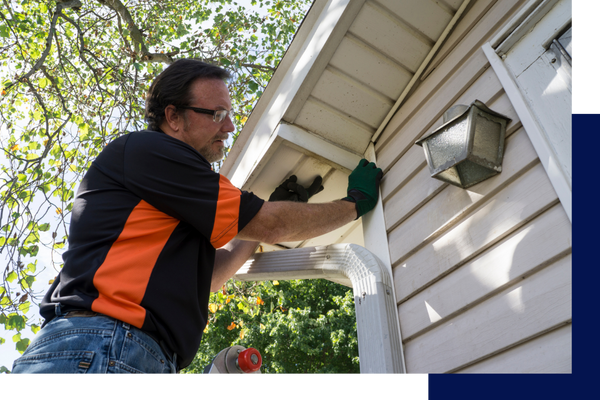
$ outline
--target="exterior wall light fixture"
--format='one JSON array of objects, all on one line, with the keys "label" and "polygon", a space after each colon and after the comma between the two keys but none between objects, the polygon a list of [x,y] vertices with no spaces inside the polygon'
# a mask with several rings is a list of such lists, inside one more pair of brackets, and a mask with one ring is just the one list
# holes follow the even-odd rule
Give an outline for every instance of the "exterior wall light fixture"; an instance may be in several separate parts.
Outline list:
[{"label": "exterior wall light fixture", "polygon": [[506,127],[511,120],[507,117],[491,110],[479,100],[475,100],[470,106],[462,105],[453,106],[444,113],[442,126],[419,139],[415,144],[423,147],[432,177],[462,188],[468,188],[501,172],[501,166],[503,157]]}]

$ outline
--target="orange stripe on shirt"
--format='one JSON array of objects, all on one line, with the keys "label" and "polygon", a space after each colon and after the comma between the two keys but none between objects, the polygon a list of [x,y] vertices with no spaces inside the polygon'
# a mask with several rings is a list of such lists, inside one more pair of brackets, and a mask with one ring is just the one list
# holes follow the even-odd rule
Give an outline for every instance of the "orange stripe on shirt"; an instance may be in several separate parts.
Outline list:
[{"label": "orange stripe on shirt", "polygon": [[123,230],[109,251],[104,262],[99,268],[94,276],[93,283],[100,295],[92,304],[92,310],[115,318],[139,328],[143,325],[146,313],[145,309],[140,305],[146,290],[149,279],[157,260],[167,241],[180,221],[161,212],[146,202],[142,200],[133,210],[126,222]]},{"label": "orange stripe on shirt", "polygon": [[237,188],[224,176],[220,175],[218,200],[213,228],[210,241],[214,248],[219,248],[226,244],[236,236],[238,232],[239,211],[241,199],[241,191]]}]

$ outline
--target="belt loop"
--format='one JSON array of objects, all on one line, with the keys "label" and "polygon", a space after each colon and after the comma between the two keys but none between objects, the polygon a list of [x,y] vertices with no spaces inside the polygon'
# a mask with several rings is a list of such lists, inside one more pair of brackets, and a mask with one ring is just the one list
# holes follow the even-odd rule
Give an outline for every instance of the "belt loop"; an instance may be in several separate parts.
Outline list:
[{"label": "belt loop", "polygon": [[60,303],[56,303],[55,306],[55,314],[58,318],[59,317],[62,315],[61,310]]},{"label": "belt loop", "polygon": [[123,328],[127,330],[130,330],[130,326],[131,328],[130,324],[123,322]]}]

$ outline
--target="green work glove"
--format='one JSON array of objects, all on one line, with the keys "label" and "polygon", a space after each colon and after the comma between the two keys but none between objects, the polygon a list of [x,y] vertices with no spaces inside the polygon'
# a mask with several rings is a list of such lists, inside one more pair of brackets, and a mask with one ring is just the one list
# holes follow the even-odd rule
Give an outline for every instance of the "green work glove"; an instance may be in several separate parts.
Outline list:
[{"label": "green work glove", "polygon": [[269,201],[284,201],[307,202],[309,198],[323,190],[322,181],[322,177],[317,176],[309,188],[307,190],[301,185],[297,183],[297,177],[293,174],[279,186],[275,190],[270,196]]},{"label": "green work glove", "polygon": [[358,216],[357,219],[373,209],[378,201],[380,181],[383,175],[381,168],[377,168],[373,162],[369,163],[366,159],[362,159],[354,170],[349,176],[348,181],[347,197],[341,199],[355,203]]}]

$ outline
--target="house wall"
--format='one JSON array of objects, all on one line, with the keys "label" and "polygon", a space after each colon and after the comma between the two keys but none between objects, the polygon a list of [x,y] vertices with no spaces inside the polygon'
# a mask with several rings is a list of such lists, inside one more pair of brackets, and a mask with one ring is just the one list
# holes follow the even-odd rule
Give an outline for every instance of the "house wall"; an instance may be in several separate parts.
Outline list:
[{"label": "house wall", "polygon": [[[477,0],[463,17],[426,72],[420,84],[391,120],[376,144],[377,162],[385,171],[381,188],[407,369],[409,373],[456,372],[571,372],[571,224],[515,110],[481,48],[528,1],[522,0]],[[513,119],[508,126],[502,173],[466,190],[443,183],[430,177],[422,148],[413,144],[417,139],[441,125],[443,112],[455,104],[471,104],[477,98],[492,109]]]}]

